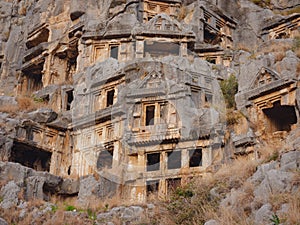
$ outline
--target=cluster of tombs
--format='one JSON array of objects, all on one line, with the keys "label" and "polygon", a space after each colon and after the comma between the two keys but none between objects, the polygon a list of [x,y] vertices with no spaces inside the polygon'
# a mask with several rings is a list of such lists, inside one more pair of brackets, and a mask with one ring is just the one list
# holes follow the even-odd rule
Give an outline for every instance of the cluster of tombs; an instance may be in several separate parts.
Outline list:
[{"label": "cluster of tombs", "polygon": [[[120,185],[121,193],[129,198],[144,201],[149,194],[156,193],[162,195],[186,182],[191,178],[205,173],[222,152],[224,129],[216,111],[211,105],[220,105],[220,91],[213,73],[201,59],[217,64],[229,65],[232,56],[229,52],[233,45],[232,33],[238,23],[234,19],[226,15],[215,5],[208,4],[205,0],[194,3],[193,24],[184,24],[177,15],[183,6],[180,0],[170,0],[160,1],[144,0],[131,3],[126,6],[130,13],[125,12],[115,17],[106,24],[105,28],[94,31],[85,30],[84,13],[63,14],[37,26],[27,34],[25,55],[19,73],[18,94],[36,95],[68,119],[64,121],[41,124],[31,121],[25,121],[18,128],[9,159],[35,169],[50,172],[58,176],[76,178],[97,172],[102,176]],[[237,97],[245,100],[252,118],[263,121],[269,121],[265,129],[272,131],[290,131],[297,120],[296,100],[297,80],[284,78],[268,68],[262,68],[248,90]],[[285,27],[292,31],[285,35],[294,35],[295,26],[299,31],[299,15],[264,29],[265,34],[272,38],[277,38],[281,34],[272,35]],[[69,18],[68,31],[57,41],[58,19]],[[235,143],[236,147],[255,144],[253,140],[239,138]],[[189,64],[190,68],[182,68],[181,63]],[[165,56],[171,56],[172,61],[166,61]],[[282,113],[289,114],[282,119]]]}]

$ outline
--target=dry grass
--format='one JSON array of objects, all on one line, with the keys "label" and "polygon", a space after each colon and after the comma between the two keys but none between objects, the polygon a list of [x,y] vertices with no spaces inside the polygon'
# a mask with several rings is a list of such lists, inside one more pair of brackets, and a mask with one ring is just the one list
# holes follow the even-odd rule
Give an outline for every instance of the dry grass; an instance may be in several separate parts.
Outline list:
[{"label": "dry grass", "polygon": [[[264,44],[264,45],[259,48],[259,53],[263,54],[270,53],[274,53],[277,59],[278,59],[287,51],[293,49],[293,44],[289,43],[284,41],[280,42],[277,40],[272,40],[270,41]],[[278,53],[278,57],[277,55]],[[277,60],[279,61],[281,60]]]},{"label": "dry grass", "polygon": [[28,112],[36,110],[40,108],[47,107],[47,104],[43,102],[35,100],[34,98],[26,96],[20,96],[16,98],[17,104],[18,105],[13,104],[1,105],[0,108],[0,112],[8,113],[12,116],[14,116],[19,112]]},{"label": "dry grass", "polygon": [[12,105],[13,104],[9,105],[1,105],[0,108],[0,112],[11,114],[13,116],[15,116],[19,108],[17,105]]},{"label": "dry grass", "polygon": [[290,206],[285,219],[286,219],[287,223],[287,224],[300,225],[300,193],[298,192],[294,195],[290,195],[289,202],[289,206]]},{"label": "dry grass", "polygon": [[262,161],[262,162],[267,163],[269,162],[278,160],[280,156],[280,152],[283,148],[282,143],[277,143],[275,144],[271,144],[263,146],[258,150],[259,156]]},{"label": "dry grass", "polygon": [[[221,169],[215,174],[196,179],[188,186],[176,190],[167,202],[166,206],[169,210],[170,218],[176,224],[201,224],[210,219],[215,219],[222,218],[221,224],[247,224],[243,222],[249,212],[251,203],[253,199],[253,186],[245,181],[255,172],[257,164],[256,162],[244,159],[239,159],[228,165],[223,165]],[[234,208],[239,208],[239,211],[230,210],[230,206],[227,210],[227,207],[223,209],[219,207],[220,201],[225,198],[227,193],[229,193],[233,189],[238,189],[243,187],[243,192],[239,193],[238,196],[240,205],[236,205]]]},{"label": "dry grass", "polygon": [[242,50],[250,53],[252,52],[252,49],[250,48],[248,48],[250,47],[240,43],[238,43],[236,47],[238,50]]},{"label": "dry grass", "polygon": [[36,101],[33,98],[25,96],[21,96],[16,99],[18,103],[19,109],[21,111],[33,111],[40,108],[45,107],[48,105],[42,102]]},{"label": "dry grass", "polygon": [[300,6],[293,8],[289,10],[279,12],[281,13],[279,14],[286,15],[284,16],[290,15],[294,13],[300,13]]},{"label": "dry grass", "polygon": [[275,55],[275,62],[277,62],[282,61],[285,56],[285,53],[281,52],[276,52]]}]

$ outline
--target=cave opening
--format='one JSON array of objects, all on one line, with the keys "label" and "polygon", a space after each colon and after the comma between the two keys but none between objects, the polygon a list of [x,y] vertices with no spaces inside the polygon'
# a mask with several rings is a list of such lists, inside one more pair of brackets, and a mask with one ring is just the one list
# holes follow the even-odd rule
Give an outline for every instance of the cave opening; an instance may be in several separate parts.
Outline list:
[{"label": "cave opening", "polygon": [[15,141],[12,148],[11,153],[9,160],[11,162],[19,163],[24,166],[29,167],[38,171],[50,171],[50,165],[52,153],[40,148]]},{"label": "cave opening", "polygon": [[297,117],[296,113],[295,108],[294,106],[281,105],[279,100],[278,101],[274,103],[272,108],[264,109],[263,110],[264,113],[267,118],[269,123],[268,124],[269,129],[271,132],[282,131],[290,131],[291,129],[291,125],[297,123]]}]

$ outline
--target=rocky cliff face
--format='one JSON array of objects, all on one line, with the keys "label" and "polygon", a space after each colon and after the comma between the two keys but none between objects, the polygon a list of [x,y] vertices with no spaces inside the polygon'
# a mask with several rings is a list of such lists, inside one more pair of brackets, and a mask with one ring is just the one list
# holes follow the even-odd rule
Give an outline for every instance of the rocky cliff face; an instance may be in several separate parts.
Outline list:
[{"label": "rocky cliff face", "polygon": [[[299,1],[220,0],[216,1],[171,0],[161,1],[147,0],[139,1],[129,0],[79,1],[28,0],[24,1],[0,0],[0,139],[1,207],[7,218],[8,209],[17,208],[17,222],[31,219],[23,215],[33,209],[32,220],[39,224],[38,217],[57,222],[56,204],[45,203],[31,208],[27,205],[33,198],[53,203],[53,198],[66,199],[75,199],[79,207],[89,208],[94,201],[118,198],[137,203],[146,202],[153,196],[164,198],[173,190],[188,183],[192,176],[205,176],[236,158],[246,158],[261,162],[256,172],[245,182],[254,188],[251,194],[251,203],[242,208],[238,198],[248,194],[249,186],[243,185],[229,191],[225,197],[222,193],[214,193],[221,196],[220,206],[232,211],[244,210],[247,219],[255,224],[267,224],[274,215],[284,219],[294,203],[287,200],[275,202],[274,198],[289,193],[295,194],[299,192],[298,174],[299,166],[299,128],[300,20]],[[83,216],[77,212],[63,213],[66,222],[71,215],[87,223],[110,224],[116,219],[124,223],[138,223],[144,219],[153,222],[148,216],[159,217],[152,205],[115,208],[104,205],[106,212],[94,209]],[[278,152],[275,161],[263,163],[268,150]],[[223,221],[214,220],[207,224],[217,224]]]}]

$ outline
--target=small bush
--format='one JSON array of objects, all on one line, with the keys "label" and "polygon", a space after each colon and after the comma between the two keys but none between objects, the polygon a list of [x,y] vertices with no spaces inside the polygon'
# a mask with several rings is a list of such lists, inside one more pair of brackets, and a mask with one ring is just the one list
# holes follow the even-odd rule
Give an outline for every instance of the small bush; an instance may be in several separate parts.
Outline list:
[{"label": "small bush", "polygon": [[238,89],[238,83],[236,78],[232,73],[229,78],[225,80],[221,81],[220,85],[225,101],[227,108],[236,108],[235,95],[237,93]]},{"label": "small bush", "polygon": [[273,214],[271,219],[270,220],[273,224],[274,225],[279,225],[281,223],[279,217],[275,214]]},{"label": "small bush", "polygon": [[238,125],[241,118],[245,116],[239,111],[228,110],[226,114],[226,124],[229,125]]},{"label": "small bush", "polygon": [[58,206],[56,205],[51,205],[51,211],[55,213],[58,209]]},{"label": "small bush", "polygon": [[87,208],[87,212],[89,219],[94,220],[96,220],[97,217],[96,212],[92,211],[94,210],[88,209]]},{"label": "small bush", "polygon": [[75,206],[69,205],[67,205],[65,209],[65,211],[76,211],[77,210]]}]

